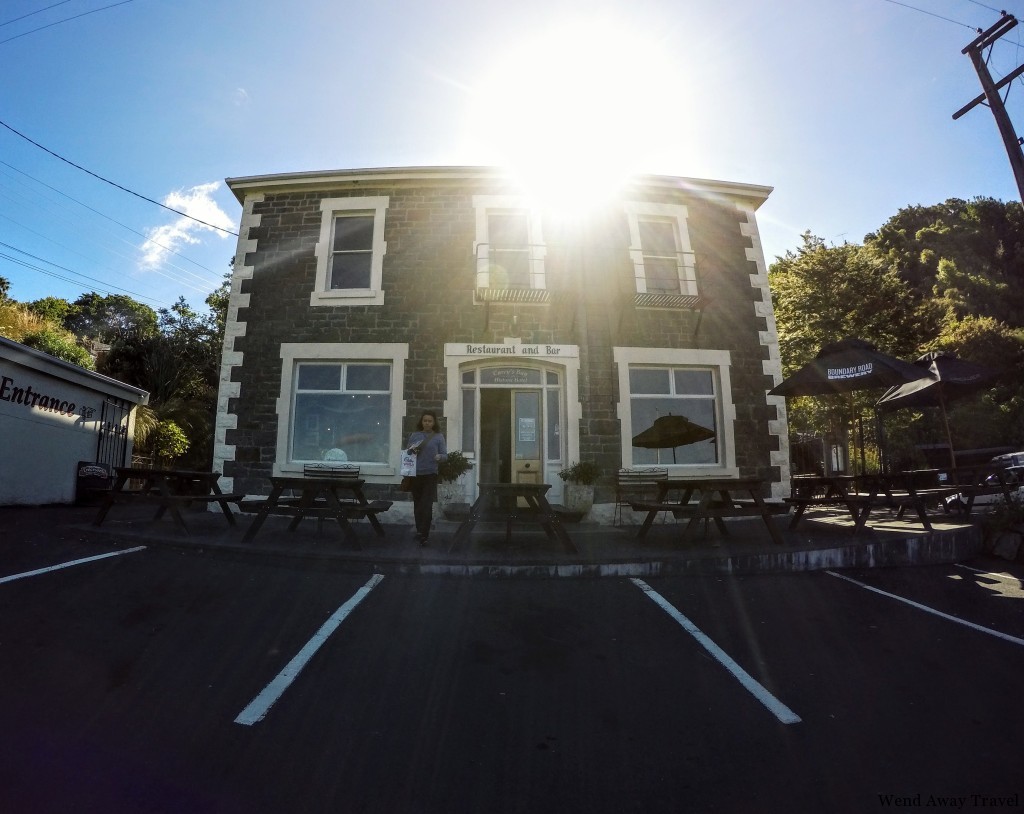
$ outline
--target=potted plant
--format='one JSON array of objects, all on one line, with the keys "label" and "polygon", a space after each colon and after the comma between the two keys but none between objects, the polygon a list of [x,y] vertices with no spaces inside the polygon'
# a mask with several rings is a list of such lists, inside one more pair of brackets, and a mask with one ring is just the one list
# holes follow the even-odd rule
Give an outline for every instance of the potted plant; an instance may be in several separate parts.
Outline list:
[{"label": "potted plant", "polygon": [[473,468],[473,462],[460,451],[454,450],[448,452],[447,460],[438,463],[438,502],[440,510],[444,513],[448,505],[466,503],[464,486],[460,482],[461,476]]},{"label": "potted plant", "polygon": [[601,474],[599,467],[591,461],[582,461],[573,463],[559,472],[559,476],[565,484],[564,507],[571,512],[577,512],[585,515],[593,507],[594,493],[594,485]]}]

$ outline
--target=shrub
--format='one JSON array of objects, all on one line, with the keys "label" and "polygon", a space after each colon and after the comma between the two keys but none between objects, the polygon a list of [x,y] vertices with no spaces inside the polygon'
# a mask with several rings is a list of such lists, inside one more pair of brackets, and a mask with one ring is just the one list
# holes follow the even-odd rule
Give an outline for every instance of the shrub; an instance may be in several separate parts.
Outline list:
[{"label": "shrub", "polygon": [[22,344],[84,368],[91,370],[95,370],[95,364],[89,353],[76,342],[73,335],[65,331],[55,330],[51,328],[27,334],[22,340]]},{"label": "shrub", "polygon": [[443,461],[438,464],[438,474],[440,482],[455,482],[465,473],[469,471],[473,468],[473,462],[468,459],[461,451],[448,451],[447,461]]},{"label": "shrub", "polygon": [[601,474],[600,468],[594,463],[590,461],[573,463],[559,472],[559,476],[563,481],[585,485],[592,485],[597,481]]}]

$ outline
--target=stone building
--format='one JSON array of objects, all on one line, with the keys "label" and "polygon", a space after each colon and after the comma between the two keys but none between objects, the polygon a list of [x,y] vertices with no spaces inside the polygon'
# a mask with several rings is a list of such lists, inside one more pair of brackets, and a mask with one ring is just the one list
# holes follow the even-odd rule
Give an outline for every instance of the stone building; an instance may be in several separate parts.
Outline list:
[{"label": "stone building", "polygon": [[[551,502],[561,499],[560,470],[573,461],[594,461],[603,471],[594,517],[608,517],[615,472],[621,467],[665,466],[673,475],[761,477],[777,497],[789,477],[784,402],[765,393],[782,377],[777,337],[755,212],[771,192],[769,187],[661,176],[639,176],[613,197],[570,219],[539,210],[501,173],[493,169],[415,167],[281,174],[227,179],[243,210],[231,289],[218,408],[215,463],[238,493],[266,494],[269,475],[297,473],[338,443],[378,495],[394,495],[401,447],[424,408],[438,411],[449,448],[463,451],[476,465],[465,481],[466,500],[473,500],[477,481],[541,480],[552,485]],[[714,439],[664,450],[633,447],[633,437],[665,414],[682,415],[714,432]]]}]

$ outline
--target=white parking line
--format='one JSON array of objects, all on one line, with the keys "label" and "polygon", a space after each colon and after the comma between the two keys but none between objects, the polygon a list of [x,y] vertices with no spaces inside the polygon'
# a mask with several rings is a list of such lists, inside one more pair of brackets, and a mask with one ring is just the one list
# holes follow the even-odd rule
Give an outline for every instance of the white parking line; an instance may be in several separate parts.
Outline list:
[{"label": "white parking line", "polygon": [[630,580],[649,596],[648,597],[689,633],[717,660],[759,701],[784,724],[792,724],[801,722],[801,718],[770,693],[695,625],[662,596],[641,579],[634,578]]},{"label": "white parking line", "polygon": [[336,610],[299,652],[282,670],[236,718],[234,722],[243,725],[251,726],[264,718],[272,705],[276,702],[299,674],[311,658],[352,611],[385,576],[375,573],[368,582],[362,587],[347,601]]},{"label": "white parking line", "polygon": [[1024,640],[968,621],[958,617],[945,613],[903,597],[887,592],[832,571],[826,570],[827,574],[852,583],[873,592],[901,602],[944,619],[955,622],[978,631],[1024,647]]},{"label": "white parking line", "polygon": [[70,567],[88,563],[120,555],[145,550],[145,545],[75,560],[56,565],[4,577],[0,577],[0,584],[38,575]]}]

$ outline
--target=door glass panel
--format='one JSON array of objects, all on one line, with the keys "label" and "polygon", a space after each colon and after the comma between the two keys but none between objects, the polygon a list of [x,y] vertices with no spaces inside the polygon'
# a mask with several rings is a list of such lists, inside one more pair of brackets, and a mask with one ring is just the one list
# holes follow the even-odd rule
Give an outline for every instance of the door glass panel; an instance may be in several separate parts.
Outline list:
[{"label": "door glass panel", "polygon": [[475,426],[476,404],[476,390],[472,389],[465,389],[462,393],[462,417],[463,415],[462,451],[468,453],[474,453],[476,449]]},{"label": "door glass panel", "polygon": [[546,429],[547,457],[547,461],[560,461],[562,457],[560,443],[560,393],[556,390],[548,390],[546,394],[547,406],[547,422]]},{"label": "door glass panel", "polygon": [[533,392],[515,392],[514,427],[514,448],[516,460],[538,460],[540,456],[540,402],[539,393]]}]

